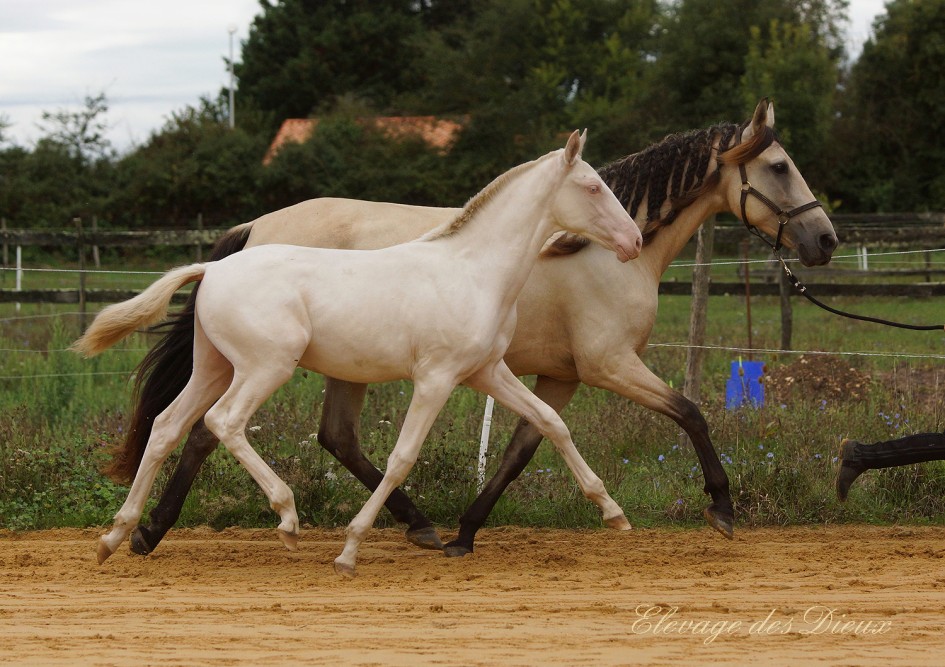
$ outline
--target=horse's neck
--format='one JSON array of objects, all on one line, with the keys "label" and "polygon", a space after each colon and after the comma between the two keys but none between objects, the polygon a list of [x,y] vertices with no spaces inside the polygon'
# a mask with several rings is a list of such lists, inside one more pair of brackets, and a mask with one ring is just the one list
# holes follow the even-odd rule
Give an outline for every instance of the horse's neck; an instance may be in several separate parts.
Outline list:
[{"label": "horse's neck", "polygon": [[[705,193],[680,212],[672,223],[661,228],[652,240],[644,246],[638,261],[646,262],[657,278],[663,274],[671,263],[680,253],[702,224],[712,215],[729,210],[719,185]],[[645,200],[639,210],[645,210]]]},{"label": "horse's neck", "polygon": [[501,291],[519,293],[545,241],[556,229],[550,219],[547,203],[552,194],[553,180],[542,167],[536,167],[520,175],[495,193],[462,228],[451,235],[434,240],[451,246],[450,253],[458,259],[468,258],[481,267],[483,257],[487,257],[490,272],[489,283]]}]

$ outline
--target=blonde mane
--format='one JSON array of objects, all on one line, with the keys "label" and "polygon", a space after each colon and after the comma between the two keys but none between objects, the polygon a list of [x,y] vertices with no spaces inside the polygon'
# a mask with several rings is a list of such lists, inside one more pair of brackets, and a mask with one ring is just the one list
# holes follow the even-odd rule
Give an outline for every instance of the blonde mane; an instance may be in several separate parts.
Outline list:
[{"label": "blonde mane", "polygon": [[478,193],[471,198],[453,220],[438,227],[421,236],[417,241],[430,241],[454,235],[479,213],[481,209],[491,202],[506,185],[524,172],[541,163],[559,154],[562,150],[558,150],[536,159],[516,166],[497,177]]}]

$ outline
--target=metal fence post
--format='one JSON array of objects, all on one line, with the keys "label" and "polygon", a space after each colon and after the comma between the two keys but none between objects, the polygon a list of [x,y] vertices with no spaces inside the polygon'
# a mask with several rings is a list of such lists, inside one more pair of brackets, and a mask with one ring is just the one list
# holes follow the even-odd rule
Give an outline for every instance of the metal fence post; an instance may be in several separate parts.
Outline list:
[{"label": "metal fence post", "polygon": [[85,262],[85,254],[82,221],[80,217],[77,217],[73,219],[76,227],[76,242],[78,258],[79,276],[79,288],[78,292],[80,319],[80,327],[83,332],[86,327],[86,285]]}]

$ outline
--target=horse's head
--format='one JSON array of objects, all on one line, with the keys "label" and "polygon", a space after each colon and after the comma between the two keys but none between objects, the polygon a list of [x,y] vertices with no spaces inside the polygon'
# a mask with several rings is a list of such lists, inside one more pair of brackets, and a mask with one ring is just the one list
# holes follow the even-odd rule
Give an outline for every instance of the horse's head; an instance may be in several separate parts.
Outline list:
[{"label": "horse's head", "polygon": [[557,190],[552,211],[553,220],[563,229],[589,238],[616,253],[619,260],[625,262],[638,256],[642,247],[642,235],[636,223],[594,169],[580,158],[586,139],[586,131],[582,134],[575,130],[571,135],[561,155],[564,177]]},{"label": "horse's head", "polygon": [[797,249],[800,261],[806,266],[828,264],[838,243],[837,236],[829,219],[791,159],[774,135],[774,108],[766,98],[758,104],[750,122],[736,139],[736,145],[721,154],[720,159],[723,166],[722,175],[729,205],[748,227],[763,232],[773,239],[776,250],[781,245]]}]

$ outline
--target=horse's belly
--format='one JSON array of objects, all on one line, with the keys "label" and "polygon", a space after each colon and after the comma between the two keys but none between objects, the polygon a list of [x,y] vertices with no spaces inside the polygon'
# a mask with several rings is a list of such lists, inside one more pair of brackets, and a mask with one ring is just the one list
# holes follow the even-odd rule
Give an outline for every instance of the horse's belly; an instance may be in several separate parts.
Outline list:
[{"label": "horse's belly", "polygon": [[334,378],[351,382],[363,383],[384,382],[402,379],[409,379],[411,375],[411,360],[406,351],[390,354],[382,354],[378,349],[368,349],[347,345],[344,341],[323,336],[313,341],[299,361],[299,366]]}]

